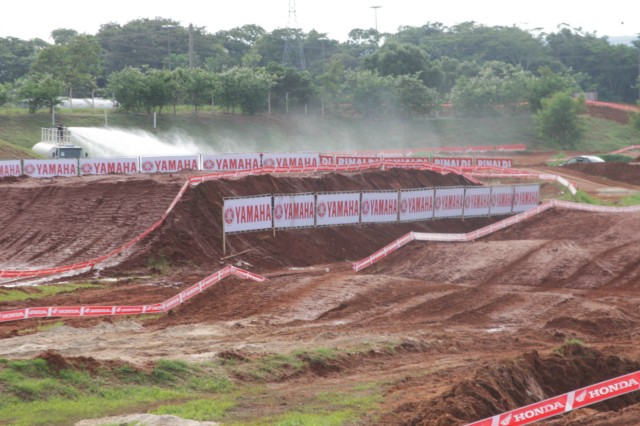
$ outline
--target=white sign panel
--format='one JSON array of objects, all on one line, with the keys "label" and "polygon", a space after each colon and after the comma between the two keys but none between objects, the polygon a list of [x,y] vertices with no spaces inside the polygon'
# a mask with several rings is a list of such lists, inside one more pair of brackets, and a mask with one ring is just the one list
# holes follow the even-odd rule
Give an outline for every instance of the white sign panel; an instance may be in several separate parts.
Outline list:
[{"label": "white sign panel", "polygon": [[432,219],[434,215],[435,193],[435,189],[431,188],[430,189],[410,190],[400,192],[400,221],[412,221]]},{"label": "white sign panel", "polygon": [[16,176],[20,176],[22,174],[21,161],[19,160],[2,160],[0,163],[0,177]]},{"label": "white sign panel", "polygon": [[473,166],[474,159],[471,157],[433,157],[432,160],[433,163],[438,165],[450,167],[469,167]]},{"label": "white sign panel", "polygon": [[24,174],[33,177],[43,178],[57,176],[78,176],[78,159],[24,159]]},{"label": "white sign panel", "polygon": [[262,166],[269,168],[275,167],[276,168],[312,168],[317,167],[320,163],[320,153],[264,153],[262,159]]},{"label": "white sign panel", "polygon": [[509,158],[484,158],[476,157],[476,166],[481,167],[509,168],[512,168],[513,164],[513,160]]},{"label": "white sign panel", "polygon": [[141,157],[140,160],[141,164],[140,168],[142,173],[169,173],[178,172],[184,170],[199,170],[198,160],[199,156],[196,154],[193,155],[175,156],[147,157]]},{"label": "white sign panel", "polygon": [[239,153],[237,154],[204,154],[202,157],[202,170],[209,172],[232,171],[243,171],[261,168],[261,161],[260,154],[256,153],[247,153],[245,154]]},{"label": "white sign panel", "polygon": [[80,175],[102,175],[114,173],[117,174],[131,174],[139,172],[139,168],[138,157],[122,157],[118,158],[80,158]]},{"label": "white sign panel", "polygon": [[460,217],[463,215],[464,187],[456,187],[452,188],[437,188],[435,196],[435,210],[434,217],[438,218],[449,217]]},{"label": "white sign panel", "polygon": [[480,186],[476,187],[467,187],[465,191],[464,217],[482,216],[486,216],[490,214],[491,187]]},{"label": "white sign panel", "polygon": [[537,184],[533,185],[515,185],[514,190],[513,213],[518,213],[526,211],[531,209],[535,207],[539,204],[539,196],[540,186]]},{"label": "white sign panel", "polygon": [[274,201],[274,210],[273,212],[275,228],[288,228],[311,227],[315,225],[315,198],[313,194],[295,194],[291,195],[276,195],[273,197]]},{"label": "white sign panel", "polygon": [[272,204],[272,195],[267,195],[263,196],[232,199],[225,199],[223,209],[223,225],[225,233],[230,233],[252,231],[268,229],[272,229],[272,214],[271,210]]},{"label": "white sign panel", "polygon": [[510,185],[508,186],[492,186],[491,198],[490,215],[498,215],[511,214],[512,212],[513,199],[514,187]]},{"label": "white sign panel", "polygon": [[425,163],[430,163],[430,158],[426,157],[384,157],[384,162],[392,164],[395,166],[418,166]]},{"label": "white sign panel", "polygon": [[373,163],[379,162],[381,159],[380,157],[372,156],[336,156],[335,159],[336,164],[341,165],[355,165]]},{"label": "white sign panel", "polygon": [[362,223],[396,222],[398,219],[398,191],[383,191],[381,192],[363,192],[361,206],[362,213],[361,218]]},{"label": "white sign panel", "polygon": [[352,192],[350,193],[338,193],[318,194],[316,205],[316,218],[318,226],[350,224],[355,224],[360,222],[360,192]]}]

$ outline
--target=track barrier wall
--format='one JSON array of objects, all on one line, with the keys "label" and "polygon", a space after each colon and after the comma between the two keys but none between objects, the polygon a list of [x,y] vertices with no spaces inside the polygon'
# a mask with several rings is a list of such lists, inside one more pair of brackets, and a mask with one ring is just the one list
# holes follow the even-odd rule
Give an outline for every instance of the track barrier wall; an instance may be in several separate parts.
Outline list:
[{"label": "track barrier wall", "polygon": [[47,276],[56,274],[89,270],[101,263],[118,255],[131,247],[159,228],[189,187],[211,180],[239,178],[252,175],[295,173],[358,172],[369,170],[382,170],[390,168],[409,168],[419,170],[428,170],[443,174],[454,173],[462,176],[477,184],[482,184],[476,177],[505,177],[519,179],[533,179],[554,180],[568,187],[571,192],[575,194],[575,188],[565,179],[553,174],[539,174],[523,172],[516,169],[507,169],[492,167],[483,167],[457,168],[438,165],[426,162],[415,162],[403,164],[392,161],[378,160],[371,162],[339,165],[335,164],[319,164],[312,167],[291,165],[284,167],[260,168],[248,170],[226,171],[205,174],[189,177],[163,215],[147,229],[123,245],[99,257],[72,264],[55,267],[30,270],[14,270],[0,269],[0,279],[12,279]]},{"label": "track barrier wall", "polygon": [[396,250],[412,241],[453,242],[469,242],[524,221],[545,211],[552,208],[559,208],[602,213],[636,213],[640,212],[640,206],[616,207],[591,205],[557,200],[550,200],[528,210],[477,230],[466,233],[449,234],[445,233],[422,233],[412,232],[403,236],[365,258],[356,262],[352,263],[352,269],[357,272],[381,260]]},{"label": "track barrier wall", "polygon": [[519,426],[529,424],[609,399],[640,390],[640,370],[632,373],[608,380],[541,401],[536,403],[501,414],[466,425],[468,426]]},{"label": "track barrier wall", "polygon": [[148,305],[126,306],[119,305],[107,306],[74,306],[52,307],[33,307],[0,312],[0,322],[4,322],[37,318],[62,317],[86,317],[147,314],[167,312],[199,294],[223,279],[231,275],[259,282],[265,282],[266,278],[248,271],[230,265],[212,274],[181,292],[162,302]]}]

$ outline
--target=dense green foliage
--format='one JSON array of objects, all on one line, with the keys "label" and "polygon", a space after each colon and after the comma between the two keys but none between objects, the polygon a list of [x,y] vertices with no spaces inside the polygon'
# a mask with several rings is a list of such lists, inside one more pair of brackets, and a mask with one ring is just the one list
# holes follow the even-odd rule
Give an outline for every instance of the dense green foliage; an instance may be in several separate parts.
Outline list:
[{"label": "dense green foliage", "polygon": [[540,136],[547,139],[557,148],[565,150],[574,150],[582,140],[585,132],[585,127],[582,118],[579,113],[584,110],[584,100],[574,100],[567,92],[559,92],[551,97],[542,100],[542,108],[536,113],[536,120]]},{"label": "dense green foliage", "polygon": [[[534,112],[541,107],[541,99],[560,91],[597,91],[601,100],[634,103],[638,96],[638,51],[640,39],[634,42],[635,46],[613,45],[604,37],[566,26],[551,34],[530,32],[514,27],[490,27],[468,22],[446,27],[439,23],[428,23],[420,27],[401,27],[396,34],[383,34],[373,29],[353,29],[344,43],[329,39],[325,34],[313,30],[308,33],[292,28],[282,28],[269,32],[254,24],[208,34],[204,28],[182,26],[169,18],[136,19],[124,24],[112,23],[104,24],[96,35],[80,35],[75,30],[62,28],[52,31],[53,45],[38,39],[26,41],[14,38],[0,38],[0,84],[5,85],[8,100],[16,103],[25,97],[18,89],[23,81],[45,72],[63,85],[58,96],[88,97],[97,94],[116,98],[127,111],[160,111],[163,107],[187,104],[196,109],[212,103],[253,114],[269,108],[287,113],[303,112],[341,113],[345,111],[366,114],[422,115],[432,113],[431,98],[435,90],[438,103],[450,102],[466,114],[508,113],[515,102],[530,101]],[[250,87],[235,94],[227,87],[221,89],[221,75],[232,69]],[[369,72],[382,78],[368,78],[366,94],[361,86],[347,86],[361,83],[367,74],[355,78],[347,72]],[[130,70],[136,70],[149,81],[132,80],[133,87],[123,91],[122,84],[134,77]],[[185,74],[185,70],[203,70],[207,74]],[[418,95],[408,97],[409,82]],[[410,76],[423,82],[424,88],[405,77]],[[266,83],[272,83],[265,101]],[[386,77],[403,78],[392,83]],[[370,102],[382,102],[373,108]],[[135,96],[142,99],[124,101]]]}]

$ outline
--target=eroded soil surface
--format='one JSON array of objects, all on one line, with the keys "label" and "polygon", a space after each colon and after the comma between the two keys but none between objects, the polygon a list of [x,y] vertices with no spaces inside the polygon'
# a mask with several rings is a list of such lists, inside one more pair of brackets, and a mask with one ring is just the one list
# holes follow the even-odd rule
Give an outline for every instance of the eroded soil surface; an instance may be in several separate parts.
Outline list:
[{"label": "eroded soil surface", "polygon": [[[56,319],[0,323],[0,358],[32,358],[53,350],[70,364],[80,359],[97,363],[126,362],[141,366],[160,358],[204,360],[230,354],[244,357],[317,348],[370,348],[345,355],[318,369],[268,385],[274,399],[288,400],[323,389],[349,389],[358,383],[382,382],[384,390],[382,411],[375,422],[387,425],[461,425],[640,369],[640,214],[590,213],[555,209],[472,243],[413,242],[373,266],[355,274],[350,264],[408,232],[467,232],[503,218],[499,217],[295,231],[244,234],[228,237],[227,259],[222,257],[221,224],[221,197],[264,193],[406,188],[470,184],[463,177],[426,172],[393,170],[358,174],[282,177],[264,176],[204,183],[191,189],[157,231],[104,268],[73,277],[52,277],[39,285],[54,285],[60,281],[93,282],[101,286],[38,300],[0,304],[0,310],[36,306],[158,303],[230,263],[268,277],[262,284],[229,277],[167,315],[146,319],[64,319],[65,325],[34,333],[35,326],[53,323]],[[122,245],[160,218],[186,178],[186,174],[172,176],[59,179],[41,181],[22,179],[0,180],[3,207],[0,211],[0,265],[1,269],[50,267],[90,259]],[[640,416],[640,396],[637,392],[539,423],[557,425],[633,425]],[[553,168],[595,196],[608,187],[624,188],[624,192],[607,192],[610,199],[639,191],[636,168],[621,174],[620,165],[594,165],[599,169]],[[557,196],[563,190],[555,184],[543,183],[543,197]],[[29,280],[5,281],[1,284],[33,292]],[[550,171],[528,155],[521,165],[546,172]],[[581,339],[586,345],[562,345],[567,339]],[[282,407],[265,403],[264,412],[277,412]]]}]

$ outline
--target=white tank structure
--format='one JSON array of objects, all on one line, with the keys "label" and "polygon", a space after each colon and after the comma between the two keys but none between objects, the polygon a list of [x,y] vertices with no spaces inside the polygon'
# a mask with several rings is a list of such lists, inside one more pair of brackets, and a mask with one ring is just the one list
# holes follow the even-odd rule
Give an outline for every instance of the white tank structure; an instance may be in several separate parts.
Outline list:
[{"label": "white tank structure", "polygon": [[41,129],[41,141],[37,143],[32,147],[32,151],[47,158],[79,158],[89,156],[84,151],[82,147],[75,145],[71,142],[71,135],[69,131],[66,127],[60,126],[58,127]]}]

